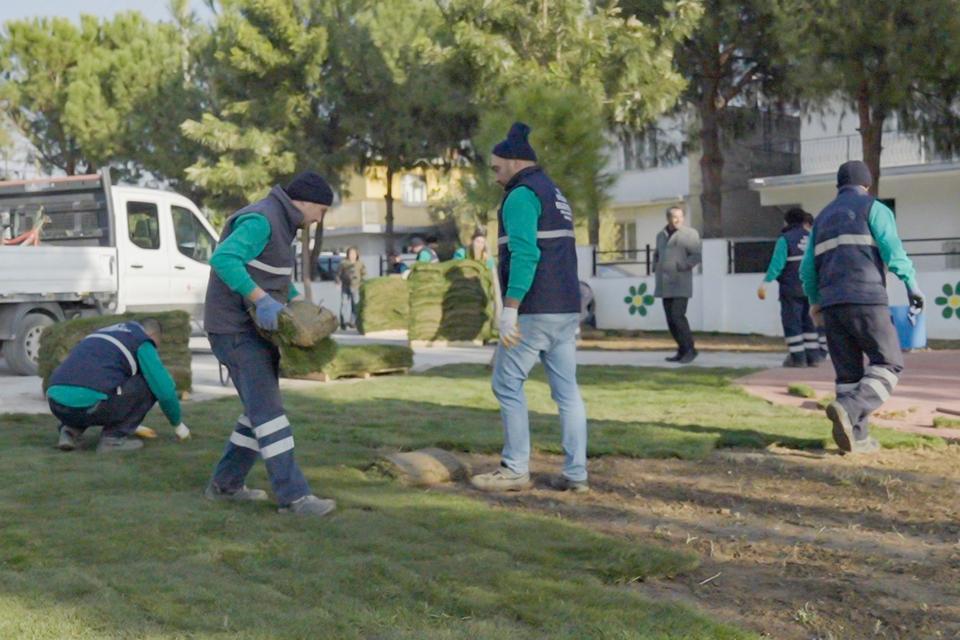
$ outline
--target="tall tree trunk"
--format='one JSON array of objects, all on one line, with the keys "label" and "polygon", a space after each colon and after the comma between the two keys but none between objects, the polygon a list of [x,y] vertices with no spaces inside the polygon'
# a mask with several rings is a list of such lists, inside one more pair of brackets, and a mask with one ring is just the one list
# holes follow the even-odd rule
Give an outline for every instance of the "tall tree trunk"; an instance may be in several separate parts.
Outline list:
[{"label": "tall tree trunk", "polygon": [[724,161],[720,141],[720,122],[715,90],[704,91],[699,107],[701,124],[700,141],[702,154],[700,161],[702,191],[700,196],[703,220],[703,238],[714,238],[721,237],[723,233],[722,206],[722,185]]},{"label": "tall tree trunk", "polygon": [[312,252],[310,248],[310,225],[301,229],[301,272],[304,290],[303,293],[307,301],[313,303],[312,280]]},{"label": "tall tree trunk", "polygon": [[321,223],[317,223],[314,232],[314,245],[311,251],[311,272],[314,277],[319,277],[318,259],[322,249],[324,230],[324,226],[322,222]]},{"label": "tall tree trunk", "polygon": [[599,198],[594,189],[594,191],[588,199],[588,205],[590,209],[588,212],[588,243],[595,247],[599,247],[600,237],[600,229],[601,215],[599,203]]},{"label": "tall tree trunk", "polygon": [[388,165],[386,172],[386,179],[387,183],[385,196],[386,210],[385,227],[386,225],[386,251],[388,255],[394,251],[395,244],[394,231],[394,208],[393,187],[394,169]]},{"label": "tall tree trunk", "polygon": [[877,196],[879,192],[879,186],[881,171],[882,135],[886,114],[877,114],[871,110],[869,90],[865,82],[861,87],[857,101],[859,117],[859,130],[861,138],[863,160],[870,170],[873,177],[873,183],[870,189],[871,195]]}]

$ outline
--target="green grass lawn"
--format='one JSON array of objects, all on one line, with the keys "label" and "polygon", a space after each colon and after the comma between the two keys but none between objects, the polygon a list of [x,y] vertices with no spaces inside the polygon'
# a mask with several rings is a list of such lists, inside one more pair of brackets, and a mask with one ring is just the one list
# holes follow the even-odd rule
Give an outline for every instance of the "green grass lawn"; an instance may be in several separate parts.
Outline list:
[{"label": "green grass lawn", "polygon": [[[752,638],[686,608],[643,600],[627,586],[632,580],[682,573],[696,567],[696,558],[631,540],[611,537],[560,519],[497,509],[474,497],[407,488],[367,470],[382,447],[411,449],[433,444],[468,451],[496,452],[500,445],[499,417],[483,366],[455,366],[420,375],[325,386],[287,397],[302,466],[317,493],[339,500],[337,515],[318,522],[277,515],[269,506],[210,504],[200,494],[240,408],[234,399],[186,405],[186,419],[195,434],[190,444],[176,445],[158,413],[148,422],[164,436],[132,456],[98,457],[90,449],[67,454],[55,451],[52,419],[40,416],[0,417],[0,638],[62,639],[117,638]],[[767,405],[730,386],[729,380],[742,372],[712,370],[654,370],[606,367],[581,369],[582,386],[591,419],[591,455],[702,457],[717,446],[823,446],[829,431],[823,422],[797,410]],[[544,451],[558,451],[558,428],[548,389],[540,374],[528,384],[535,446]],[[878,435],[885,446],[941,446],[940,440],[883,432]],[[250,477],[251,486],[267,486],[261,464]]]}]

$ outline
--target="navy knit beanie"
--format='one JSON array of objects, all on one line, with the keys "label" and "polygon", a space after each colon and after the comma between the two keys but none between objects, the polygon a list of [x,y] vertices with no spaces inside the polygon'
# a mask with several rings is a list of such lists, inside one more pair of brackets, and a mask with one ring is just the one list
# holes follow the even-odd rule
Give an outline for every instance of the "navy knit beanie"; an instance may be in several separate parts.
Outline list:
[{"label": "navy knit beanie", "polygon": [[296,200],[310,202],[329,206],[333,203],[334,197],[333,190],[325,179],[315,172],[301,172],[286,186],[285,191],[292,200]]},{"label": "navy knit beanie", "polygon": [[860,161],[848,161],[841,165],[838,171],[837,178],[837,187],[841,188],[848,185],[857,185],[868,188],[873,184],[873,178],[870,170],[864,162]]},{"label": "navy knit beanie", "polygon": [[529,143],[528,137],[531,130],[529,126],[521,122],[515,122],[511,127],[506,139],[494,146],[493,150],[493,154],[501,158],[508,159],[518,159],[536,162],[537,158],[535,151]]}]

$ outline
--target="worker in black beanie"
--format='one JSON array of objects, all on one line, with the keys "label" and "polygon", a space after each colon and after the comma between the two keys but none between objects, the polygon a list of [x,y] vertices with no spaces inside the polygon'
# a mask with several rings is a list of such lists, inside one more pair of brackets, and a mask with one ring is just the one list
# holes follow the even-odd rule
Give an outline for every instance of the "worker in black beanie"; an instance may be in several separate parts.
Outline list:
[{"label": "worker in black beanie", "polygon": [[313,172],[304,172],[296,176],[285,188],[274,186],[266,197],[237,211],[227,219],[217,248],[210,260],[211,270],[206,298],[204,322],[212,350],[219,361],[227,367],[244,407],[244,414],[238,418],[223,454],[204,493],[210,500],[255,501],[268,499],[264,490],[246,488],[245,478],[258,458],[263,458],[280,511],[321,518],[335,509],[335,501],[321,499],[312,494],[305,478],[294,458],[294,443],[291,425],[285,413],[279,388],[279,350],[259,332],[277,330],[279,314],[290,300],[300,294],[292,284],[295,257],[292,246],[298,230],[316,222],[321,224],[334,198],[332,189],[325,179]]},{"label": "worker in black beanie", "polygon": [[[879,443],[868,434],[868,419],[892,394],[900,378],[904,364],[897,333],[891,321],[886,284],[886,270],[890,271],[905,283],[911,310],[919,314],[924,305],[924,297],[919,288],[914,267],[899,238],[894,213],[867,191],[874,179],[864,162],[852,161],[842,164],[837,173],[838,196],[816,217],[800,267],[802,286],[811,306],[811,314],[818,326],[824,326],[831,360],[836,374],[836,400],[827,405],[826,414],[831,423],[834,440],[842,452],[871,453],[879,450]],[[865,355],[870,366],[864,367]]]}]

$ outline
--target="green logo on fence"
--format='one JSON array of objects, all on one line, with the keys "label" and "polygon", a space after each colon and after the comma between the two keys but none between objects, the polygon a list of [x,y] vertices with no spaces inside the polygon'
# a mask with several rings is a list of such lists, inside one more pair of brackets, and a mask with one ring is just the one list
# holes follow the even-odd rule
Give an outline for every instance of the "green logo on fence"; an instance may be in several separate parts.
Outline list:
[{"label": "green logo on fence", "polygon": [[647,307],[654,304],[654,296],[647,294],[648,289],[646,283],[642,283],[638,286],[629,286],[629,295],[624,298],[624,302],[629,306],[629,312],[631,315],[638,314],[641,316],[647,316]]},{"label": "green logo on fence", "polygon": [[955,316],[960,320],[960,281],[954,287],[949,284],[944,284],[942,289],[944,296],[938,296],[935,300],[936,305],[943,307],[942,312],[942,316],[948,319]]}]

